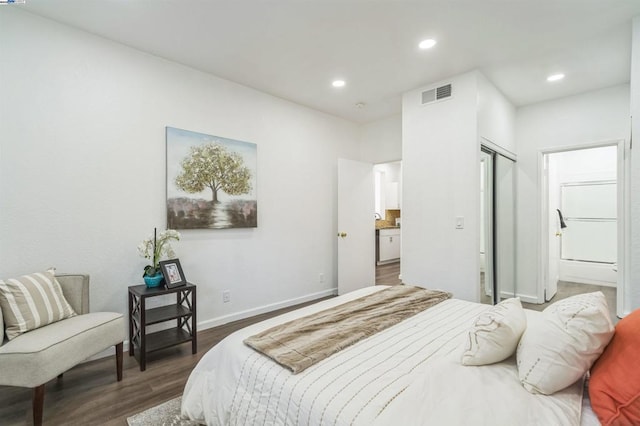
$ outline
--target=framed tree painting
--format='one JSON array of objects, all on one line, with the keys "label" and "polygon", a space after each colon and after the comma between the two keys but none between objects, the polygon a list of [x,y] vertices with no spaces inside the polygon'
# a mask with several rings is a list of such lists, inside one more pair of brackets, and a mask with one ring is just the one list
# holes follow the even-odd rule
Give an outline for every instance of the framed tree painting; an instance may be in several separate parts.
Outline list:
[{"label": "framed tree painting", "polygon": [[169,127],[166,128],[167,166],[167,229],[205,229],[248,228],[257,227],[257,196],[256,192],[257,176],[257,144]]}]

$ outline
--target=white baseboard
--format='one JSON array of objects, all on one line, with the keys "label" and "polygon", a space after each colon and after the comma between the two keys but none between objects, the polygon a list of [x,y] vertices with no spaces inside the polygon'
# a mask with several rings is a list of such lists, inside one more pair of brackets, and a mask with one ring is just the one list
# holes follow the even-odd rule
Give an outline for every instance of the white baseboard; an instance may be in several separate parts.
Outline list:
[{"label": "white baseboard", "polygon": [[296,298],[290,299],[275,303],[262,306],[226,315],[203,321],[198,323],[198,330],[202,330],[226,324],[235,321],[251,317],[257,315],[292,306],[321,298],[326,296],[337,295],[338,289],[334,288]]},{"label": "white baseboard", "polygon": [[[338,289],[334,288],[296,298],[291,299],[235,313],[198,322],[197,327],[198,331],[201,331],[231,322],[280,309],[311,301],[328,296],[337,295]],[[115,355],[115,349],[111,347],[87,359],[85,362]],[[129,345],[129,341],[125,339],[123,346],[124,356],[128,356]]]},{"label": "white baseboard", "polygon": [[590,262],[562,260],[559,263],[559,279],[564,281],[612,287],[617,287],[617,271],[614,264],[605,264]]},{"label": "white baseboard", "polygon": [[594,279],[589,278],[582,275],[565,275],[561,277],[562,281],[584,284],[617,288],[616,282]]},{"label": "white baseboard", "polygon": [[[515,297],[519,297],[522,303],[523,302],[527,303],[538,304],[539,303],[537,297],[528,295],[520,294],[516,294]],[[504,299],[514,297],[513,293],[505,292],[501,292],[501,298]]]}]

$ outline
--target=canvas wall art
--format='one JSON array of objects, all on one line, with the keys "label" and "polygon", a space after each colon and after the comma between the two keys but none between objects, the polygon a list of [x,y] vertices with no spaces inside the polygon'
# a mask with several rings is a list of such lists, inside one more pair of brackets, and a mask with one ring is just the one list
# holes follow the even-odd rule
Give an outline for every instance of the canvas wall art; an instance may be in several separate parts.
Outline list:
[{"label": "canvas wall art", "polygon": [[167,229],[213,229],[257,227],[257,148],[256,144],[169,127],[166,127],[167,164]]}]

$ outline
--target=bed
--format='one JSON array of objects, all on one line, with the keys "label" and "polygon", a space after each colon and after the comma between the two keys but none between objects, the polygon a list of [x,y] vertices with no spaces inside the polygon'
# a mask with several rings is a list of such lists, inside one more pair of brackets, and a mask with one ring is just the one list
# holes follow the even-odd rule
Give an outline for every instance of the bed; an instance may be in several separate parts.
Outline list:
[{"label": "bed", "polygon": [[[467,424],[508,425],[516,424],[547,425],[598,425],[597,419],[583,400],[583,379],[550,396],[530,393],[520,384],[515,356],[490,366],[468,367],[460,364],[461,347],[467,331],[474,320],[491,306],[454,299],[449,299],[359,342],[296,374],[244,344],[244,340],[274,326],[321,311],[381,290],[386,286],[373,286],[331,299],[255,324],[230,335],[204,355],[189,377],[182,399],[182,416],[211,425],[312,425]],[[527,319],[534,318],[541,313],[526,311]]]}]

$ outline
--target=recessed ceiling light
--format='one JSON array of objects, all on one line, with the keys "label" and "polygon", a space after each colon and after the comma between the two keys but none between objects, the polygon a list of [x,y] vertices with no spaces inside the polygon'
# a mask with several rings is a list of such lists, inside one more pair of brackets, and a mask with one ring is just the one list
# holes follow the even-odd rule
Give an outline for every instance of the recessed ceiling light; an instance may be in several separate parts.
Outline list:
[{"label": "recessed ceiling light", "polygon": [[435,46],[437,42],[433,39],[428,39],[421,41],[419,44],[419,48],[422,49],[429,49]]},{"label": "recessed ceiling light", "polygon": [[335,80],[332,82],[332,86],[335,87],[344,87],[346,83],[345,82],[344,80]]},{"label": "recessed ceiling light", "polygon": [[553,82],[561,80],[566,76],[562,73],[556,73],[558,74],[553,74],[547,77],[547,81],[549,82]]}]

